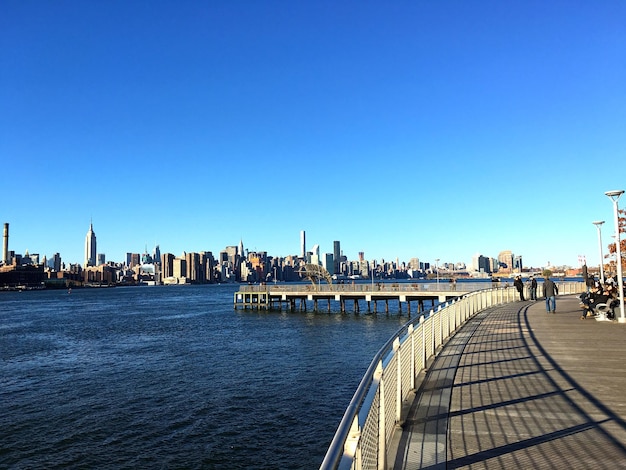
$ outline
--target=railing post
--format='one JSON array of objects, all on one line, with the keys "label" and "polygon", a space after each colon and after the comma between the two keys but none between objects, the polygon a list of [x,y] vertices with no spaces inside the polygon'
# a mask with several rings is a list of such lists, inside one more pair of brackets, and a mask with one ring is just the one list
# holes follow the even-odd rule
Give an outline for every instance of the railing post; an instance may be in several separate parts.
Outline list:
[{"label": "railing post", "polygon": [[415,345],[414,324],[410,324],[408,329],[408,333],[411,340],[411,357],[410,368],[411,372],[410,377],[410,389],[415,389],[415,378],[417,374],[416,368],[415,357]]},{"label": "railing post", "polygon": [[434,354],[436,349],[436,341],[435,330],[434,313],[434,309],[431,309],[429,317],[430,322],[431,326],[431,346],[432,354]]},{"label": "railing post", "polygon": [[378,439],[378,449],[377,454],[378,470],[385,470],[386,456],[386,435],[385,431],[386,427],[385,413],[385,383],[383,371],[382,361],[379,361],[375,375],[376,376],[380,377],[379,388],[379,396]]},{"label": "railing post", "polygon": [[443,316],[441,307],[439,307],[437,314],[438,319],[439,323],[439,329],[438,346],[440,346],[443,342]]},{"label": "railing post", "polygon": [[396,417],[395,422],[397,423],[401,421],[402,401],[402,354],[400,350],[400,339],[396,338],[393,343],[393,347],[394,355],[397,357],[396,364]]},{"label": "railing post", "polygon": [[420,318],[420,327],[422,335],[422,340],[421,344],[422,350],[422,367],[426,367],[426,353],[425,332],[425,326],[424,328],[425,317],[423,314]]}]

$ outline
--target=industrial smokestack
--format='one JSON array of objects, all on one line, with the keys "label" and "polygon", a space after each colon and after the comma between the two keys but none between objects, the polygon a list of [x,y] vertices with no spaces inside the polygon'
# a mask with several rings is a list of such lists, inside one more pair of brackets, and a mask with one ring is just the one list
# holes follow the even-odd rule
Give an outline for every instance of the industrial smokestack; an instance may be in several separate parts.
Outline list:
[{"label": "industrial smokestack", "polygon": [[4,223],[3,242],[3,264],[8,264],[8,247],[9,227],[9,223]]}]

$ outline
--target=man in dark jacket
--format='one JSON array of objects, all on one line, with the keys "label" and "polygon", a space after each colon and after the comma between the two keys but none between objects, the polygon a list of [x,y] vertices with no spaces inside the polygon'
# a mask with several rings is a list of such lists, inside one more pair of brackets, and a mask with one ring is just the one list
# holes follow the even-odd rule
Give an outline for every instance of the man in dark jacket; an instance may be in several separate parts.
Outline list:
[{"label": "man in dark jacket", "polygon": [[520,296],[520,300],[523,301],[525,300],[524,295],[524,285],[521,276],[516,276],[514,280],[513,284],[516,288]]},{"label": "man in dark jacket", "polygon": [[558,288],[556,284],[549,278],[549,275],[546,275],[543,285],[543,290],[546,301],[546,307],[547,313],[555,313],[556,309],[556,300],[555,298],[558,293]]}]

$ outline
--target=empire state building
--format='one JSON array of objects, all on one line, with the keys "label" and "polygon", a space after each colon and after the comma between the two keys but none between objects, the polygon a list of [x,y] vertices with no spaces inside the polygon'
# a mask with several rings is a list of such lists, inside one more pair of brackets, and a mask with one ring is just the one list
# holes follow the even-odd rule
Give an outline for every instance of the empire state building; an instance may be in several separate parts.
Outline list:
[{"label": "empire state building", "polygon": [[85,241],[85,261],[84,266],[96,266],[96,237],[93,227],[92,223],[90,223],[90,227],[87,233]]}]

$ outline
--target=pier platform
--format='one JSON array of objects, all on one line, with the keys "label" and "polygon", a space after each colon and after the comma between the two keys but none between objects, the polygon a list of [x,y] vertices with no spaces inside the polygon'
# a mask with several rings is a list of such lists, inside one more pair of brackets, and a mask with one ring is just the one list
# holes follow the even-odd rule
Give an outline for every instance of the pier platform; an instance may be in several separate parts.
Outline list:
[{"label": "pier platform", "polygon": [[387,461],[389,469],[449,469],[453,468],[496,469],[626,468],[626,325],[610,321],[581,320],[578,296],[558,297],[556,314],[546,314],[545,302],[515,302],[488,309],[467,322],[444,347],[425,373],[413,399],[406,404],[407,414],[403,424],[393,435]]},{"label": "pier platform", "polygon": [[436,305],[485,287],[485,283],[462,283],[451,285],[446,282],[423,284],[396,283],[324,284],[319,285],[305,284],[288,285],[282,284],[251,285],[243,286],[234,295],[234,309],[286,309],[290,311],[346,311],[374,313],[390,313],[392,308],[401,314],[405,312],[409,314],[413,311],[421,312]]}]

